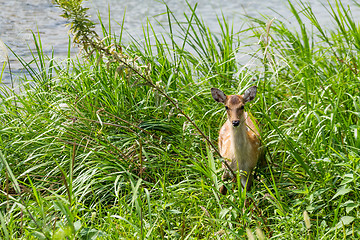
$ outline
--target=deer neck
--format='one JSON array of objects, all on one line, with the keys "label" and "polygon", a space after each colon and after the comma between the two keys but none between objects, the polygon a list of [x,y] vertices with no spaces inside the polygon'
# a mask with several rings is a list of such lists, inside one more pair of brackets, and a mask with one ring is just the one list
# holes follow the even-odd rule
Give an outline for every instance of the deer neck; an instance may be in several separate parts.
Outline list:
[{"label": "deer neck", "polygon": [[235,154],[243,152],[245,148],[246,148],[248,143],[247,136],[247,132],[246,119],[247,114],[245,113],[239,118],[240,122],[239,126],[235,127],[232,126],[231,130],[232,143],[234,151]]}]

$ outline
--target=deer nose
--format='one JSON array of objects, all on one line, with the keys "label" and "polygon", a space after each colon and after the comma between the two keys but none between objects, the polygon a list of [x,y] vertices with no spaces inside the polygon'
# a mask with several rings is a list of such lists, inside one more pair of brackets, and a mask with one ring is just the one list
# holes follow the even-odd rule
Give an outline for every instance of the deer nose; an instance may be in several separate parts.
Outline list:
[{"label": "deer nose", "polygon": [[239,126],[240,121],[238,120],[234,120],[236,121],[232,121],[233,126],[235,127]]}]

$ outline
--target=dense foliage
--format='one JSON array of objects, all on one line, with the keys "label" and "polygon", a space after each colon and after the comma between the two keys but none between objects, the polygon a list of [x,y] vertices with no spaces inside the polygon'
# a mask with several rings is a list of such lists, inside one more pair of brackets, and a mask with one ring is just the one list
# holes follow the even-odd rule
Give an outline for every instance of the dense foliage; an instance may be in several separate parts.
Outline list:
[{"label": "dense foliage", "polygon": [[[102,37],[94,31],[94,27],[80,1],[57,0],[57,4],[64,10],[64,17],[71,21],[74,41],[83,48],[84,59],[68,59],[60,64],[42,53],[40,36],[34,36],[37,51],[32,62],[22,62],[28,73],[16,92],[2,85],[0,97],[0,235],[2,239],[238,239],[246,238],[313,239],[360,238],[359,214],[360,84],[358,73],[360,42],[359,27],[348,9],[339,2],[325,7],[335,23],[329,30],[320,26],[309,5],[301,3],[295,6],[289,2],[290,10],[297,21],[296,27],[283,20],[246,18],[248,27],[230,26],[225,17],[219,18],[220,34],[213,33],[196,13],[196,6],[190,6],[184,21],[179,21],[166,6],[168,19],[168,33],[155,33],[149,22],[144,28],[144,39],[123,45],[121,35],[114,34],[102,24]],[[226,93],[240,93],[250,85],[258,85],[258,97],[246,107],[262,125],[262,141],[266,152],[267,166],[256,168],[256,180],[251,191],[246,193],[233,183],[225,183],[234,189],[226,196],[219,195],[218,188],[221,184],[221,159],[216,150],[217,132],[226,117],[223,109],[211,98],[210,87],[221,88]],[[249,62],[243,63],[238,59],[246,53]]]}]

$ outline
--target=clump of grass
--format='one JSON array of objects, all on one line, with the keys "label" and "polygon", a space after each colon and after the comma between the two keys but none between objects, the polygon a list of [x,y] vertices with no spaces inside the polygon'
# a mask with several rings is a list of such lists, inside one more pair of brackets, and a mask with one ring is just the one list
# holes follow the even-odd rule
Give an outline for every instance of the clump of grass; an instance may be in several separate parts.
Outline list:
[{"label": "clump of grass", "polygon": [[[288,23],[277,20],[248,18],[249,28],[237,32],[223,17],[219,19],[221,33],[214,35],[196,13],[196,6],[189,5],[189,14],[185,15],[185,22],[180,22],[165,4],[169,33],[160,34],[155,32],[149,22],[144,28],[144,41],[134,41],[125,46],[120,42],[120,38],[102,25],[103,37],[93,31],[93,23],[88,20],[80,1],[58,1],[70,20],[84,19],[73,26],[76,43],[84,47],[85,61],[70,59],[63,63],[57,63],[42,53],[40,37],[33,35],[37,51],[31,64],[21,61],[29,73],[29,80],[24,76],[21,93],[9,94],[2,88],[0,111],[0,185],[0,233],[4,239],[20,238],[35,239],[117,239],[121,238],[162,239],[166,238],[229,239],[252,237],[293,239],[304,238],[359,237],[358,213],[359,199],[358,189],[360,140],[358,136],[360,111],[359,82],[357,75],[358,49],[358,30],[350,12],[339,2],[327,8],[335,23],[331,30],[325,30],[320,26],[309,5],[295,6],[289,2],[290,10],[295,17],[300,30],[291,30]],[[263,126],[262,140],[267,151],[268,168],[256,170],[258,178],[253,189],[246,194],[235,187],[226,198],[218,194],[220,162],[216,152],[217,131],[226,116],[211,99],[210,87],[220,87],[229,93],[236,93],[253,84],[258,84],[259,97],[249,108]],[[252,57],[262,60],[254,67],[237,63],[236,58],[241,50],[241,39],[249,36],[259,44]],[[309,20],[317,31],[309,32],[305,27],[304,18]]]}]

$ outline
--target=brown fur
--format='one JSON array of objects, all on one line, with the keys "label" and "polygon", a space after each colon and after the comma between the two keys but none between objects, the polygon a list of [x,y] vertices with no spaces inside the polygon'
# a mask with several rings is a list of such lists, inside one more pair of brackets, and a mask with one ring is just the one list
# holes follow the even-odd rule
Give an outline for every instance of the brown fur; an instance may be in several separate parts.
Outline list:
[{"label": "brown fur", "polygon": [[[261,144],[259,138],[259,134],[257,126],[257,121],[253,119],[251,114],[244,111],[244,105],[255,97],[256,93],[256,87],[252,87],[247,90],[244,95],[233,95],[227,96],[220,90],[216,89],[212,89],[212,93],[215,100],[224,104],[227,108],[228,119],[221,128],[219,132],[219,150],[222,157],[229,160],[228,164],[234,172],[239,169],[243,171],[241,178],[241,184],[249,190],[252,183],[252,172],[258,161],[263,155],[261,149]],[[222,165],[225,171],[222,177],[223,180],[236,177],[230,173],[225,164]],[[224,185],[220,189],[221,194],[226,194],[227,191]],[[239,122],[237,127],[235,122]]]}]

